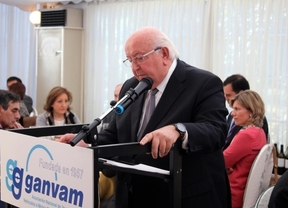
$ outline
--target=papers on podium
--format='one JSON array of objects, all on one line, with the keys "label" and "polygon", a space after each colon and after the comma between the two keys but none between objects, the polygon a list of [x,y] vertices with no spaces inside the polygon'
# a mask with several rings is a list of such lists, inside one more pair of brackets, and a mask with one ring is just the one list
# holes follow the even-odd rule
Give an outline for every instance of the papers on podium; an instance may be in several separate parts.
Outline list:
[{"label": "papers on podium", "polygon": [[131,165],[106,159],[104,158],[99,158],[99,161],[102,162],[103,162],[103,164],[119,167],[126,168],[148,172],[157,173],[165,175],[170,175],[170,172],[167,170],[157,168],[143,164],[139,164]]}]

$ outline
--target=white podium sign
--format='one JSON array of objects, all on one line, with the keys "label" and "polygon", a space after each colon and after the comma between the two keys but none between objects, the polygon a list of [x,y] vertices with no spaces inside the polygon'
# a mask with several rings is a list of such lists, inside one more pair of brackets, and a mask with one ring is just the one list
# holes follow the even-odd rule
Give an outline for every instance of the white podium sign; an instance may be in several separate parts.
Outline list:
[{"label": "white podium sign", "polygon": [[18,207],[59,208],[69,208],[78,207],[89,208],[94,207],[94,191],[93,187],[94,181],[93,175],[94,171],[93,150],[88,148],[76,147],[65,144],[44,139],[37,138],[8,131],[0,130],[1,162],[1,200]]}]

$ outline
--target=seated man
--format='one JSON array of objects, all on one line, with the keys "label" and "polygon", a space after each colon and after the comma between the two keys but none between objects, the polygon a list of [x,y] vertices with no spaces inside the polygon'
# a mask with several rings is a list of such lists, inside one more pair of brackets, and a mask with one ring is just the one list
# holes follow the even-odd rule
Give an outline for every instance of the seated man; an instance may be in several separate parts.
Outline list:
[{"label": "seated man", "polygon": [[[246,79],[246,78],[239,74],[235,74],[226,78],[224,82],[223,83],[223,89],[225,98],[228,104],[230,105],[230,101],[234,96],[243,91],[251,89],[250,88],[249,83]],[[224,146],[223,147],[223,151],[229,146],[232,141],[234,137],[242,128],[243,127],[235,125],[234,120],[230,112],[227,118],[227,124],[228,130],[227,135]],[[262,127],[266,135],[266,140],[269,141],[269,132],[268,123],[266,117],[264,117],[263,121],[263,125]]]},{"label": "seated man", "polygon": [[[25,94],[23,98],[23,100],[28,110],[29,114],[32,112],[33,108],[33,101],[31,97]],[[9,88],[12,84],[17,83],[17,82],[22,83],[22,80],[20,78],[13,76],[11,78],[10,76],[7,80],[7,89],[9,89]]]},{"label": "seated man", "polygon": [[[17,95],[11,92],[4,90],[0,90],[0,130],[3,129],[11,129],[24,128],[17,122],[20,118],[20,115],[19,110],[20,112],[20,107],[19,103],[21,98]],[[1,208],[5,206],[5,205],[1,200],[0,202],[0,206]]]},{"label": "seated man", "polygon": [[[114,90],[114,101],[113,99],[110,103],[110,106],[113,107],[119,100],[119,95],[123,84],[120,84],[116,85],[116,86]],[[108,127],[109,123],[113,118],[113,117],[115,114],[115,112],[111,112],[110,114],[103,119],[102,124],[100,131],[101,131]]]},{"label": "seated man", "polygon": [[[116,172],[112,170],[108,169],[104,169],[100,174],[99,180],[100,190],[100,199],[101,203],[100,204],[100,208],[106,208],[115,207],[115,197],[114,192],[115,194],[115,188]],[[119,100],[119,95],[123,84],[117,84],[114,90],[114,100],[110,102],[111,107],[113,107]],[[108,127],[109,123],[113,118],[115,114],[115,112],[111,112],[108,116],[103,119],[102,124],[100,131],[101,131]]]},{"label": "seated man", "polygon": [[17,95],[11,92],[4,90],[0,90],[0,129],[7,129],[24,128],[17,122],[20,118],[20,112],[19,114],[20,107],[19,103],[20,101],[20,97]]}]

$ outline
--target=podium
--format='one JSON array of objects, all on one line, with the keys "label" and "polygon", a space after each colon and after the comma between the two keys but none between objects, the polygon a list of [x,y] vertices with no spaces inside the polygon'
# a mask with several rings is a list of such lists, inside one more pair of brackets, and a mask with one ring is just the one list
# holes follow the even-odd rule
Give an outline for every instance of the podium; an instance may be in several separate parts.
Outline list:
[{"label": "podium", "polygon": [[[129,143],[125,143],[109,145],[102,145],[90,147],[88,148],[93,150],[93,159],[95,164],[93,169],[94,173],[94,179],[99,178],[99,170],[104,169],[108,169],[147,176],[160,178],[169,182],[169,202],[169,208],[177,208],[181,207],[182,167],[181,145],[181,141],[177,141],[172,148],[169,154],[169,169],[163,175],[163,172],[147,170],[144,168],[137,169],[137,165],[125,165],[125,167],[121,166],[113,165],[103,162],[103,158],[112,158],[116,156],[124,156],[146,154],[150,152],[151,148],[151,144],[149,143],[143,146],[137,142]],[[83,125],[76,124],[78,125],[53,126],[37,128],[17,129],[8,131],[16,133],[38,137],[55,135],[59,135],[67,133],[78,133],[81,129]],[[98,191],[98,180],[94,180],[93,188],[94,192],[94,205],[93,207],[97,208],[99,204],[98,201]]]}]

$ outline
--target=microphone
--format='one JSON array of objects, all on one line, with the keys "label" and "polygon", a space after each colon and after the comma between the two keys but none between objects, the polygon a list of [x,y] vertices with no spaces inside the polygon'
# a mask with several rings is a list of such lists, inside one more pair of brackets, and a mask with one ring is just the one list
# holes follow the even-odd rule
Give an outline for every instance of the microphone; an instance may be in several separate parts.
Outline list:
[{"label": "microphone", "polygon": [[[142,79],[134,89],[130,88],[126,93],[124,97],[102,115],[98,118],[93,121],[89,126],[86,125],[82,126],[82,130],[70,141],[70,146],[74,146],[83,138],[86,143],[91,142],[92,146],[96,146],[97,142],[97,137],[93,137],[94,133],[95,132],[91,133],[91,131],[95,131],[97,136],[97,127],[106,116],[114,110],[116,114],[122,114],[126,108],[130,106],[141,94],[147,90],[151,89],[151,88],[153,84],[153,80],[149,77],[147,77]],[[110,105],[112,105],[113,104],[111,100]]]},{"label": "microphone", "polygon": [[126,93],[125,97],[120,100],[118,104],[117,102],[114,107],[114,109],[115,113],[120,114],[122,114],[126,108],[132,104],[142,93],[152,88],[153,82],[152,78],[148,77],[144,78],[143,78],[134,89],[130,88]]}]

